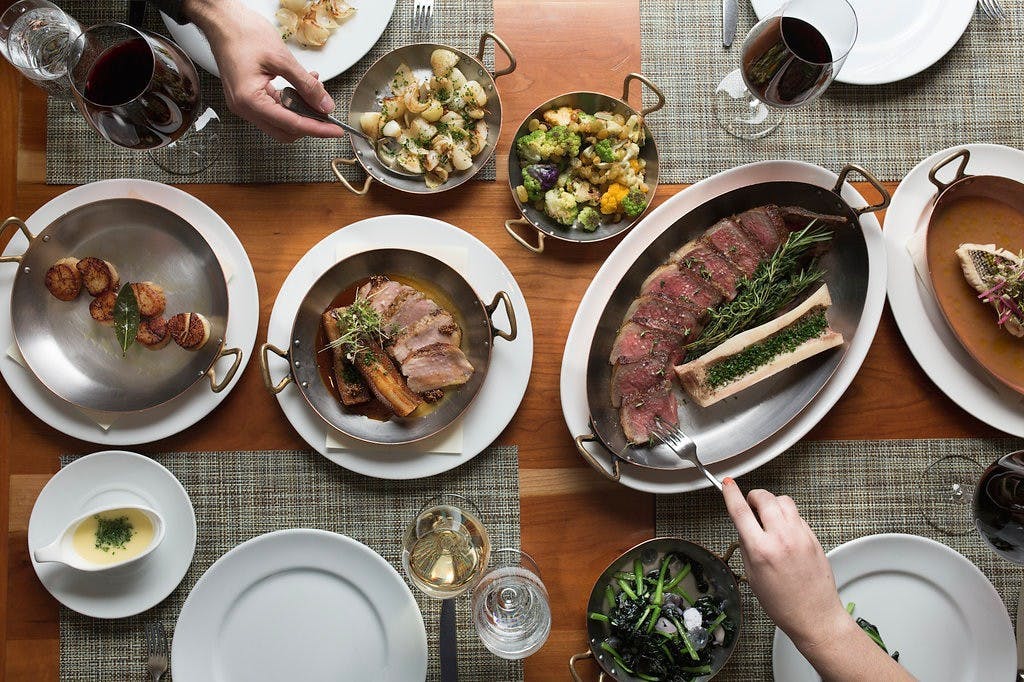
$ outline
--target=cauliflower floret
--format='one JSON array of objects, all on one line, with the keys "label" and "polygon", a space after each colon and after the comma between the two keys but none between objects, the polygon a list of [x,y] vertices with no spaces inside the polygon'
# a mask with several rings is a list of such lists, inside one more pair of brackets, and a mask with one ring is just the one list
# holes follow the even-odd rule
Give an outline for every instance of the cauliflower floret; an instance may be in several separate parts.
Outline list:
[{"label": "cauliflower floret", "polygon": [[593,148],[595,155],[599,158],[601,162],[608,163],[614,162],[616,160],[615,153],[612,147],[612,140],[606,138],[596,143]]},{"label": "cauliflower floret", "polygon": [[575,114],[576,110],[564,106],[558,109],[546,111],[543,115],[544,119],[552,126],[567,126],[576,120]]},{"label": "cauliflower floret", "polygon": [[562,126],[557,126],[546,131],[539,129],[518,138],[516,142],[516,147],[520,162],[531,163],[550,160],[558,160],[574,157],[580,152],[581,137]]},{"label": "cauliflower floret", "polygon": [[600,209],[602,214],[609,215],[619,212],[620,203],[628,194],[629,190],[625,187],[617,183],[612,183],[601,197],[600,202]]},{"label": "cauliflower floret", "polygon": [[553,189],[546,192],[544,196],[544,209],[546,214],[558,222],[563,225],[570,226],[575,222],[578,212],[577,202],[571,193],[560,189]]}]

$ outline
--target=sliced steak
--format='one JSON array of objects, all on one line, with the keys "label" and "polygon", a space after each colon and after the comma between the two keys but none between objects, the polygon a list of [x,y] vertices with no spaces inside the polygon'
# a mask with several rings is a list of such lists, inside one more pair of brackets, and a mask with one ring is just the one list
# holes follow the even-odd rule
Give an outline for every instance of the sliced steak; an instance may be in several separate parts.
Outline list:
[{"label": "sliced steak", "polygon": [[778,209],[783,219],[788,230],[793,231],[804,228],[813,220],[818,219],[822,225],[835,226],[843,225],[848,223],[847,217],[828,214],[823,214],[811,211],[798,206],[785,206]]},{"label": "sliced steak", "polygon": [[669,381],[665,381],[645,393],[632,395],[625,397],[620,408],[620,422],[627,440],[635,444],[643,444],[651,440],[651,428],[659,422],[672,426],[678,425],[677,402]]},{"label": "sliced steak", "polygon": [[773,254],[788,236],[789,231],[786,226],[779,208],[773,205],[768,205],[748,210],[735,217],[746,234],[759,244],[765,254]]},{"label": "sliced steak", "polygon": [[427,315],[405,328],[388,349],[392,356],[399,362],[403,362],[410,353],[420,348],[437,343],[446,343],[459,347],[462,340],[462,331],[452,316],[446,311],[438,309],[434,313]]},{"label": "sliced steak", "polygon": [[402,373],[406,376],[409,388],[414,392],[421,393],[466,383],[474,372],[474,368],[459,347],[446,343],[436,343],[418,349],[409,354],[401,365]]},{"label": "sliced steak", "polygon": [[681,335],[651,328],[632,322],[627,322],[619,331],[616,337],[609,360],[611,364],[621,364],[637,362],[647,358],[657,357],[676,365],[683,354],[683,339]]},{"label": "sliced steak", "polygon": [[624,396],[637,395],[647,392],[656,386],[663,384],[667,378],[672,376],[673,372],[672,366],[662,359],[657,357],[644,359],[633,363],[615,365],[612,370],[611,379],[611,395],[613,407],[620,407]]},{"label": "sliced steak", "polygon": [[735,221],[727,219],[716,224],[702,239],[710,246],[716,249],[744,276],[750,277],[756,270],[765,255],[760,246],[753,242],[743,231]]},{"label": "sliced steak", "polygon": [[635,300],[626,315],[627,319],[650,328],[682,335],[685,339],[692,338],[699,334],[703,327],[700,316],[692,310],[690,306],[658,296],[646,295]]},{"label": "sliced steak", "polygon": [[659,267],[645,282],[641,288],[641,295],[655,295],[673,301],[690,303],[694,313],[699,317],[709,308],[721,302],[722,294],[713,286],[697,274],[676,264],[669,264]]},{"label": "sliced steak", "polygon": [[691,270],[713,285],[723,296],[727,300],[731,300],[736,296],[737,286],[740,275],[739,271],[716,250],[705,245],[701,244],[687,252],[680,262],[680,267]]}]

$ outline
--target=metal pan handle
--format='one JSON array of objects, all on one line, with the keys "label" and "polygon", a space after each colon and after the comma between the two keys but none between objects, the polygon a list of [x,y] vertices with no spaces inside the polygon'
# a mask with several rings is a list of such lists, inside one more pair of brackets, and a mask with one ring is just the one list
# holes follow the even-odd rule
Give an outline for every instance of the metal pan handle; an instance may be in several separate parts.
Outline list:
[{"label": "metal pan handle", "polygon": [[625,78],[623,84],[623,89],[622,100],[628,102],[631,81],[636,80],[647,86],[656,96],[658,100],[657,103],[649,107],[640,109],[640,115],[646,116],[663,108],[666,103],[666,99],[661,89],[645,76],[639,73],[630,73]]},{"label": "metal pan handle", "polygon": [[[30,244],[35,238],[25,223],[17,217],[9,217],[0,226],[0,235],[2,235],[10,225],[16,225],[26,237]],[[20,263],[24,255],[24,251],[21,255],[0,256],[0,263],[6,263],[11,262],[16,263]]]},{"label": "metal pan handle", "polygon": [[[510,236],[522,246],[533,253],[538,254],[544,252],[544,242],[545,234],[535,228],[531,222],[523,218],[511,219],[505,222],[505,227]],[[531,227],[537,232],[537,245],[535,246],[526,241],[517,231],[513,229],[513,225],[526,225]]]},{"label": "metal pan handle", "polygon": [[891,194],[872,173],[859,165],[850,163],[844,166],[840,172],[836,184],[832,189],[833,193],[841,196],[841,190],[849,175],[854,172],[858,173],[874,187],[882,197],[882,201],[877,204],[868,206],[861,208],[853,209],[854,213],[859,216],[865,213],[873,213],[887,208],[891,201]]},{"label": "metal pan handle", "polygon": [[260,349],[260,366],[263,379],[266,388],[273,395],[280,393],[293,380],[290,374],[275,384],[270,375],[268,356],[268,351],[272,352],[290,363],[290,352],[281,350],[281,349],[268,342],[263,344]]},{"label": "metal pan handle", "polygon": [[741,583],[745,583],[748,582],[747,577],[743,574],[738,574],[728,565],[731,559],[740,547],[740,543],[737,541],[733,541],[728,547],[724,554],[717,557],[729,567],[737,581]]},{"label": "metal pan handle", "polygon": [[[569,669],[574,682],[583,682],[583,680],[575,666],[578,661],[589,659],[594,657],[592,652],[589,650],[583,653],[573,655],[569,661]],[[598,677],[598,682],[603,682],[605,679],[605,674],[603,670]]]},{"label": "metal pan handle", "polygon": [[[214,365],[208,370],[207,375],[209,378],[211,389],[213,393],[218,393],[222,391],[230,384],[242,363],[243,355],[242,350],[238,348],[225,349],[222,344],[221,349],[214,361]],[[227,372],[221,380],[217,382],[215,363],[225,356],[233,356],[235,358]]]},{"label": "metal pan handle", "polygon": [[339,168],[339,164],[351,166],[355,166],[357,162],[355,158],[336,158],[331,161],[331,167],[338,180],[351,192],[357,195],[366,195],[373,180],[368,174],[361,189],[357,189],[344,177]]},{"label": "metal pan handle", "polygon": [[[503,291],[499,291],[495,295],[491,303],[484,307],[488,314],[490,327],[493,334],[507,341],[514,341],[517,337],[517,322],[515,312],[509,295]],[[509,324],[510,330],[507,332],[496,327],[493,321],[493,314],[498,307],[499,301],[503,304]]]},{"label": "metal pan handle", "polygon": [[612,468],[610,472],[604,467],[588,449],[584,443],[593,442],[600,443],[599,439],[593,434],[579,435],[574,439],[577,450],[587,463],[608,479],[618,483],[621,477],[620,462],[618,457],[612,454]]},{"label": "metal pan handle", "polygon": [[[966,171],[966,167],[969,162],[971,153],[969,149],[961,149],[938,163],[931,169],[928,175],[928,180],[937,187],[941,195],[948,187],[970,175]],[[937,174],[941,169],[950,164],[959,158],[960,162],[955,177],[950,182],[945,183],[938,179]]]},{"label": "metal pan handle", "polygon": [[477,56],[477,60],[483,64],[486,45],[488,38],[495,43],[495,51],[500,48],[504,53],[509,61],[509,65],[505,68],[492,73],[492,78],[497,79],[498,77],[510,74],[516,70],[517,64],[516,59],[510,49],[504,41],[493,32],[486,32],[481,36]]}]

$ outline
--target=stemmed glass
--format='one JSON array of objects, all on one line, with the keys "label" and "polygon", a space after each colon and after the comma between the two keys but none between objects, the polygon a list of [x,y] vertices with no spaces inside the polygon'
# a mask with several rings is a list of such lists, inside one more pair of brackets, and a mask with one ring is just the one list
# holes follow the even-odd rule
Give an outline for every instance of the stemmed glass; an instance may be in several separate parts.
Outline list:
[{"label": "stemmed glass", "polygon": [[1017,451],[1000,457],[985,470],[977,484],[973,500],[973,517],[976,528],[990,548],[1005,559],[1018,564],[1024,564],[1024,451]]},{"label": "stemmed glass", "polygon": [[208,167],[215,159],[213,146],[219,129],[219,119],[213,110],[202,105],[197,71],[191,61],[178,46],[166,38],[119,23],[105,23],[90,27],[80,34],[69,54],[67,72],[79,110],[90,124],[103,138],[116,145],[130,149],[147,150],[155,163],[170,174],[184,175],[197,173]]},{"label": "stemmed glass", "polygon": [[933,462],[925,468],[920,482],[919,495],[923,514],[928,524],[946,535],[955,536],[965,535],[973,531],[974,527],[968,508],[974,498],[977,484],[983,472],[983,467],[973,458],[963,455],[948,455]]},{"label": "stemmed glass", "polygon": [[491,652],[500,657],[513,660],[524,658],[540,650],[550,634],[552,619],[547,591],[541,580],[539,567],[529,555],[517,549],[503,548],[492,552],[492,568],[486,573],[473,591],[472,602],[473,619],[480,639]]},{"label": "stemmed glass", "polygon": [[741,67],[729,73],[718,85],[715,94],[716,113],[721,126],[732,135],[744,139],[759,139],[772,133],[782,122],[786,109],[802,106],[823,93],[839,72],[856,40],[858,28],[856,14],[847,0],[791,0],[754,26],[744,41],[741,54]]},{"label": "stemmed glass", "polygon": [[429,499],[408,526],[403,541],[402,563],[407,575],[415,586],[429,596],[442,600],[440,624],[440,652],[441,678],[445,680],[457,680],[457,664],[455,644],[455,598],[473,588],[480,579],[487,566],[490,555],[490,541],[477,506],[468,498],[454,494],[445,494]]}]

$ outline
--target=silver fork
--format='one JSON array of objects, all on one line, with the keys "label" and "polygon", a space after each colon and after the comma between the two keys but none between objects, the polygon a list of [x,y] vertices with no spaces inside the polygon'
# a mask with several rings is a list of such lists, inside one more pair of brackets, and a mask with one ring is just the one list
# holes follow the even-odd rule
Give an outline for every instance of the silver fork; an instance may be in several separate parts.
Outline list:
[{"label": "silver fork", "polygon": [[979,4],[984,14],[991,19],[1006,19],[1006,14],[1001,5],[999,0],[979,0]]},{"label": "silver fork", "polygon": [[668,425],[658,420],[651,429],[651,433],[659,440],[675,452],[679,457],[687,460],[694,464],[709,481],[721,492],[723,487],[721,481],[710,472],[699,460],[695,443],[674,425]]},{"label": "silver fork", "polygon": [[146,629],[146,635],[148,654],[148,672],[152,682],[158,682],[168,669],[168,644],[165,630],[162,624],[158,622],[151,622]]},{"label": "silver fork", "polygon": [[430,27],[432,19],[434,0],[414,0],[414,11],[412,23],[412,28],[414,32],[426,32]]}]

